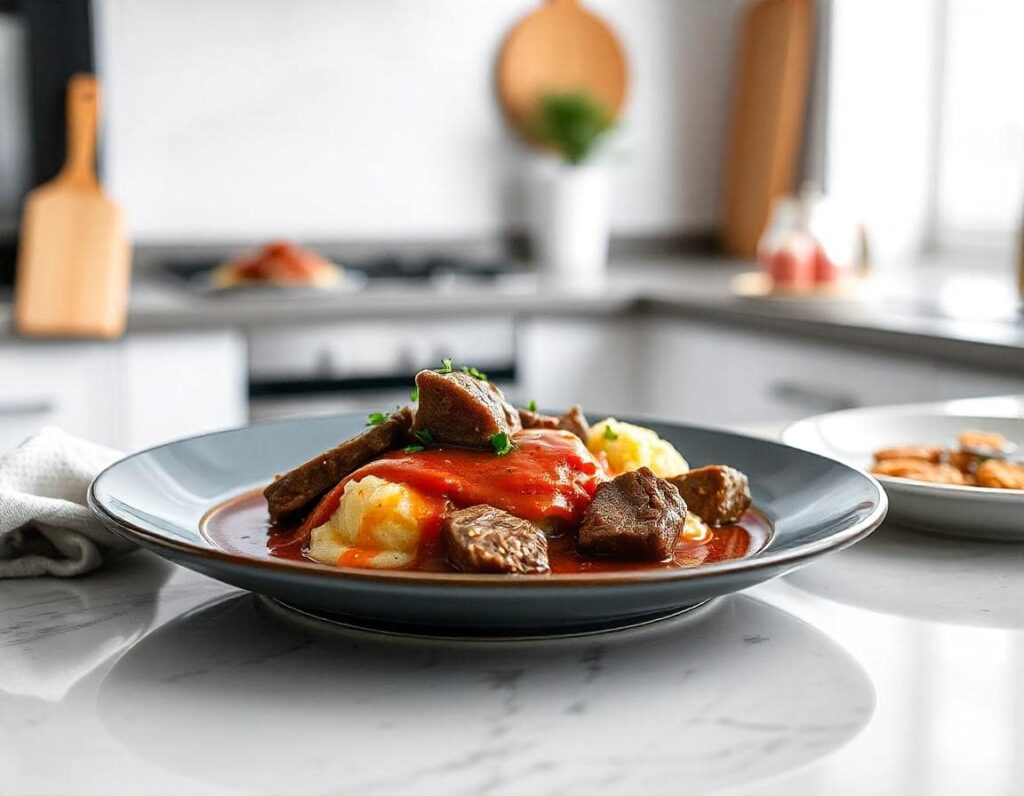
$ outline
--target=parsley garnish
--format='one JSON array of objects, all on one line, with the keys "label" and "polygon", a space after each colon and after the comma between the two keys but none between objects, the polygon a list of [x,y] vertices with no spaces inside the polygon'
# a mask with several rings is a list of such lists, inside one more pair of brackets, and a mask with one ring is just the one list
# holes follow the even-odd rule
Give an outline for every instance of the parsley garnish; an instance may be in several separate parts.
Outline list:
[{"label": "parsley garnish", "polygon": [[537,402],[531,399],[527,405],[527,409],[532,412],[537,412]]},{"label": "parsley garnish", "polygon": [[487,381],[488,379],[487,374],[480,371],[475,367],[469,366],[464,366],[460,369],[465,373],[476,379],[483,381]]},{"label": "parsley garnish", "polygon": [[410,394],[410,401],[417,402],[419,398],[419,391],[418,386],[414,386]]},{"label": "parsley garnish", "polygon": [[495,453],[500,456],[505,455],[511,451],[513,446],[507,433],[499,432],[491,437],[491,444]]},{"label": "parsley garnish", "polygon": [[434,444],[435,440],[430,429],[422,429],[415,432],[415,436],[425,445],[429,445]]},{"label": "parsley garnish", "polygon": [[442,359],[442,365],[438,372],[442,374],[447,374],[453,372],[453,364],[452,359],[448,358]]},{"label": "parsley garnish", "polygon": [[603,437],[607,440],[616,440],[619,438],[619,434],[610,426],[612,425],[606,425],[604,429]]},{"label": "parsley garnish", "polygon": [[386,422],[390,415],[387,413],[379,412],[369,413],[367,425],[372,426],[380,425]]},{"label": "parsley garnish", "polygon": [[413,453],[424,451],[425,447],[421,445],[410,445],[404,448],[403,447],[403,452],[408,454]]}]

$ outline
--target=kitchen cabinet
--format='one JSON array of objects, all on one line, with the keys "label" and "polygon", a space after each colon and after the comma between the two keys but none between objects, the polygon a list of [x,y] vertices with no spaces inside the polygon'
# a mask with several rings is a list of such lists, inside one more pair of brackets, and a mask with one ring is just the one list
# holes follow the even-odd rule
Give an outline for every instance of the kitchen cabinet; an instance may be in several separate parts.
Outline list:
[{"label": "kitchen cabinet", "polygon": [[644,322],[631,316],[620,318],[559,318],[533,317],[520,321],[517,337],[517,394],[512,396],[522,404],[535,399],[541,408],[557,409],[580,403],[592,413],[635,414],[645,403],[647,392],[643,363],[647,353],[644,347]]},{"label": "kitchen cabinet", "polygon": [[817,413],[864,406],[973,397],[1024,392],[1024,377],[960,366],[890,352],[706,322],[654,316],[639,321],[591,319],[526,321],[520,336],[524,391],[543,405],[558,407],[577,401],[596,410],[637,415],[651,415],[679,421],[719,425],[786,422]]},{"label": "kitchen cabinet", "polygon": [[0,343],[0,451],[8,450],[45,425],[56,425],[76,435],[128,452],[182,436],[244,423],[246,414],[245,348],[243,337],[231,331],[134,335],[115,342],[10,340]]}]

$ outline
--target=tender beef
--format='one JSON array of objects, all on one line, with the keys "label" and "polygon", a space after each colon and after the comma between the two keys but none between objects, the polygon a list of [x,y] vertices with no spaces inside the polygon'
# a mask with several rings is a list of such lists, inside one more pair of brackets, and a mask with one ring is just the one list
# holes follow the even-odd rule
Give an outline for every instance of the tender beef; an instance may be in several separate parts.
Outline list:
[{"label": "tender beef", "polygon": [[560,416],[547,415],[526,409],[519,409],[518,413],[522,427],[526,429],[558,429],[570,431],[586,443],[589,435],[589,424],[580,405],[575,405]]},{"label": "tender beef", "polygon": [[737,522],[751,504],[751,499],[747,477],[740,471],[724,465],[709,465],[669,478],[669,482],[674,485],[690,510],[711,526],[720,526]]},{"label": "tender beef", "polygon": [[576,404],[571,407],[568,411],[559,416],[559,428],[569,431],[577,436],[586,443],[588,439],[590,430],[590,426],[586,418],[580,405]]},{"label": "tender beef", "polygon": [[356,469],[381,454],[405,444],[408,440],[412,421],[412,412],[407,406],[393,413],[384,423],[369,428],[357,436],[323,453],[275,479],[264,491],[271,519],[276,521],[285,515],[305,507]]},{"label": "tender beef", "polygon": [[550,572],[546,537],[542,530],[530,522],[488,505],[478,505],[452,512],[443,522],[442,533],[449,561],[455,569],[466,572],[526,574]]},{"label": "tender beef", "polygon": [[489,383],[458,371],[444,374],[425,369],[416,376],[419,403],[413,426],[414,433],[428,430],[437,443],[476,448],[491,448],[491,439],[498,433],[512,434],[517,429],[509,422],[500,390]]},{"label": "tender beef", "polygon": [[500,404],[507,423],[513,433],[522,429],[523,427],[518,410],[509,403],[498,386],[490,381],[485,382],[485,384],[498,400]]},{"label": "tender beef", "polygon": [[628,472],[598,486],[593,500],[584,515],[579,531],[577,546],[583,554],[627,559],[664,560],[673,554],[680,535],[684,529],[687,508],[675,487],[655,475],[646,467],[633,472]]}]

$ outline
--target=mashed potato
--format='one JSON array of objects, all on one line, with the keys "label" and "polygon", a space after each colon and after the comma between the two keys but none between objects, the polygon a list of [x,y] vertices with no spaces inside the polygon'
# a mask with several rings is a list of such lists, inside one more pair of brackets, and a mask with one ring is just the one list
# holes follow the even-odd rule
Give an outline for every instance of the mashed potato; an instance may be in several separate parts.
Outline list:
[{"label": "mashed potato", "polygon": [[331,565],[376,568],[399,568],[412,564],[415,560],[424,525],[443,511],[443,502],[429,498],[404,485],[390,482],[375,476],[369,475],[346,485],[338,508],[328,521],[311,532],[309,554],[315,560]]},{"label": "mashed potato", "polygon": [[604,454],[613,473],[618,474],[639,469],[646,466],[659,477],[671,477],[687,471],[689,467],[682,455],[668,442],[661,439],[653,430],[608,418],[592,426],[587,443],[588,448],[597,458]]}]

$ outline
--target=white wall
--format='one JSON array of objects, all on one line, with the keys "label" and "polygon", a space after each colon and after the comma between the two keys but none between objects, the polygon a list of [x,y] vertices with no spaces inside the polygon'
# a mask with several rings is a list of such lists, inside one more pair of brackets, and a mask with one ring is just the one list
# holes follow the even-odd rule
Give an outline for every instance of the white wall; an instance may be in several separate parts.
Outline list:
[{"label": "white wall", "polygon": [[[231,239],[280,235],[334,239],[470,237],[490,235],[523,221],[520,180],[523,152],[500,117],[493,86],[494,58],[505,32],[540,0],[217,0],[98,0],[99,63],[106,90],[106,162],[108,187],[126,206],[136,238],[143,241]],[[712,226],[717,216],[720,166],[737,11],[744,0],[594,0],[589,4],[614,24],[628,50],[634,83],[621,135],[613,225],[618,234],[665,234]]]}]

